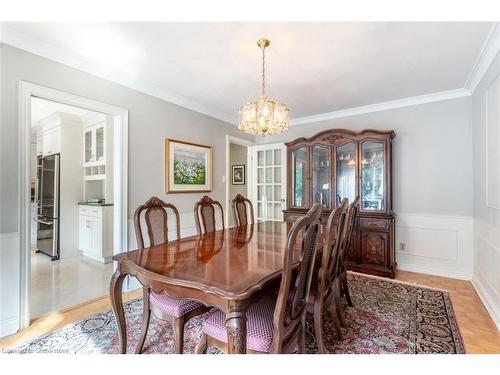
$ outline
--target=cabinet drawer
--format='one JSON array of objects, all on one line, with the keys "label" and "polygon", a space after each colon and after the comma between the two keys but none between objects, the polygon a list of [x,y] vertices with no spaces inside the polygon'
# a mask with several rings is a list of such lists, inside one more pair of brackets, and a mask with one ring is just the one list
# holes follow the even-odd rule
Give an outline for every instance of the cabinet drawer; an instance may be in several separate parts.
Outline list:
[{"label": "cabinet drawer", "polygon": [[284,221],[286,222],[293,223],[299,219],[300,218],[304,216],[305,215],[299,214],[295,214],[285,213],[284,216]]},{"label": "cabinet drawer", "polygon": [[367,264],[381,265],[385,265],[387,261],[387,253],[389,246],[388,239],[389,241],[388,233],[380,232],[370,232],[362,232],[361,237],[361,253],[362,263]]},{"label": "cabinet drawer", "polygon": [[102,217],[102,210],[100,207],[96,207],[81,205],[79,209],[80,216],[81,215],[83,215],[95,217]]},{"label": "cabinet drawer", "polygon": [[359,218],[359,224],[360,226],[365,228],[382,229],[388,229],[389,227],[389,220],[381,219],[361,218]]}]

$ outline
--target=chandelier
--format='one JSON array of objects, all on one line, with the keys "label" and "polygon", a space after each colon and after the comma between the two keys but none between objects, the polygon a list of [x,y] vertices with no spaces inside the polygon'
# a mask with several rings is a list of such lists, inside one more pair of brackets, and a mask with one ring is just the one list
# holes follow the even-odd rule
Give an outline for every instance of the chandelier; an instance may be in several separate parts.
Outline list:
[{"label": "chandelier", "polygon": [[278,103],[268,99],[265,92],[265,50],[270,44],[269,40],[263,38],[258,40],[257,45],[262,49],[262,77],[261,98],[257,100],[243,104],[239,109],[239,129],[254,135],[271,135],[280,133],[288,128],[288,109],[286,105],[282,103]]}]

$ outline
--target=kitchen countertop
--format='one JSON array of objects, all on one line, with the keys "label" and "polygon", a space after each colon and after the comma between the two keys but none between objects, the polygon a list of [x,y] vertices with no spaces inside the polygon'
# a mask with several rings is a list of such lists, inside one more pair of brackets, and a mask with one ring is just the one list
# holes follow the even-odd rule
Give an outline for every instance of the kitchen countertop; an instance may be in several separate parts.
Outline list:
[{"label": "kitchen countertop", "polygon": [[109,206],[113,206],[113,203],[95,203],[83,202],[79,202],[78,205],[95,206],[102,207]]}]

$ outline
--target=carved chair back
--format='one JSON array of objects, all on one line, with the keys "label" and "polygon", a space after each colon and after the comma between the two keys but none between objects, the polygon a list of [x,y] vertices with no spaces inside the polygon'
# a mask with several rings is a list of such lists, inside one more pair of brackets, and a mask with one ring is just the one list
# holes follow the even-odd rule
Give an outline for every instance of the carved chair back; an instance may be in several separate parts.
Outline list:
[{"label": "carved chair back", "polygon": [[332,284],[336,270],[335,266],[340,252],[341,240],[345,229],[348,201],[345,197],[338,206],[330,213],[325,230],[324,235],[323,251],[321,255],[321,259],[318,284],[318,293],[317,298],[323,298],[328,292]]},{"label": "carved chair back", "polygon": [[168,217],[167,210],[171,209],[174,213],[176,225],[176,239],[180,239],[180,217],[177,208],[171,204],[163,201],[157,197],[153,197],[137,208],[134,214],[134,224],[137,243],[139,248],[144,248],[144,239],[141,224],[141,217],[144,217],[148,235],[150,246],[153,246],[168,242]]},{"label": "carved chair back", "polygon": [[357,196],[349,206],[347,211],[346,222],[345,226],[346,226],[342,240],[341,246],[339,250],[340,251],[338,259],[339,263],[339,273],[346,267],[347,257],[352,241],[356,216],[359,208],[359,196]]},{"label": "carved chair back", "polygon": [[[298,329],[305,329],[302,325],[305,320],[306,307],[315,261],[322,209],[321,204],[315,204],[306,215],[297,220],[293,225],[289,233],[284,255],[280,287],[273,319],[274,329],[273,342],[271,348],[271,353],[280,353],[285,343],[283,337],[285,332],[291,331],[288,337],[293,337]],[[292,272],[292,265],[297,246],[300,246],[300,254],[299,263],[296,273]],[[295,278],[292,276],[296,274]]]},{"label": "carved chair back", "polygon": [[195,222],[198,235],[202,234],[216,231],[216,217],[215,213],[216,211],[215,207],[218,206],[220,210],[220,217],[222,224],[222,228],[224,228],[224,217],[223,208],[220,202],[216,201],[205,195],[195,204],[194,209]]},{"label": "carved chair back", "polygon": [[232,201],[232,206],[234,221],[236,226],[241,226],[249,224],[254,224],[254,214],[252,202],[247,198],[239,194],[238,193]]}]

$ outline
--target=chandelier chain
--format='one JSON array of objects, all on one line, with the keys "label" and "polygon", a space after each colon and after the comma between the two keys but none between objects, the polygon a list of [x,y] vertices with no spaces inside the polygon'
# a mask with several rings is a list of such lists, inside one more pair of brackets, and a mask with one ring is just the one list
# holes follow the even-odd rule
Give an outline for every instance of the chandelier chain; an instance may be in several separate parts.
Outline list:
[{"label": "chandelier chain", "polygon": [[261,90],[262,92],[262,97],[265,97],[265,48],[263,45],[262,50],[262,86]]}]

